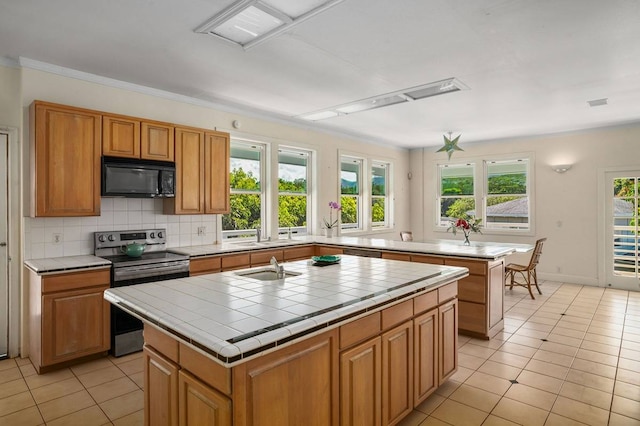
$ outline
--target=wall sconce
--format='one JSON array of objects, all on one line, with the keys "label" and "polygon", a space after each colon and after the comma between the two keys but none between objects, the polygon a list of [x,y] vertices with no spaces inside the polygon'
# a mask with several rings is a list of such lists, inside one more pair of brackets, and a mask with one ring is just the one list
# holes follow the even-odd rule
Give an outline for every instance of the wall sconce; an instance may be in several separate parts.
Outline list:
[{"label": "wall sconce", "polygon": [[570,164],[565,164],[561,165],[553,165],[551,166],[552,170],[556,172],[557,173],[564,173],[571,169],[572,165]]}]

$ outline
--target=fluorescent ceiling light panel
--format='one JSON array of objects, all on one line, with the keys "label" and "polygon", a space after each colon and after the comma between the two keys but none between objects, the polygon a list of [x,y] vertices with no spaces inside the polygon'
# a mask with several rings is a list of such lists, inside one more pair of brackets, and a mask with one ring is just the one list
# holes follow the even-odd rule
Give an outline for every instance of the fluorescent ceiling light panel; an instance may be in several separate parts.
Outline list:
[{"label": "fluorescent ceiling light panel", "polygon": [[402,90],[336,106],[329,108],[300,115],[297,117],[306,120],[315,121],[335,117],[339,115],[351,114],[407,102],[423,99],[430,97],[462,90],[470,89],[456,78],[450,78]]},{"label": "fluorescent ceiling light panel", "polygon": [[345,0],[299,0],[293,2],[289,0],[239,0],[222,11],[193,31],[215,36],[241,46],[246,50],[274,37],[325,10]]}]

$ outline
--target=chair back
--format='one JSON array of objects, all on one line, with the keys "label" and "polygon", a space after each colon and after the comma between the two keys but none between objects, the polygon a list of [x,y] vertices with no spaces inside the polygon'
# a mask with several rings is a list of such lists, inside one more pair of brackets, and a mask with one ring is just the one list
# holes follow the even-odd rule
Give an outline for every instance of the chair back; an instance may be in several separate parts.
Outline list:
[{"label": "chair back", "polygon": [[400,236],[402,241],[413,241],[412,232],[410,231],[400,231]]},{"label": "chair back", "polygon": [[537,239],[534,249],[533,254],[532,254],[528,268],[529,270],[534,269],[537,265],[539,261],[540,257],[542,253],[543,243],[545,242],[547,238],[542,238],[538,240]]}]

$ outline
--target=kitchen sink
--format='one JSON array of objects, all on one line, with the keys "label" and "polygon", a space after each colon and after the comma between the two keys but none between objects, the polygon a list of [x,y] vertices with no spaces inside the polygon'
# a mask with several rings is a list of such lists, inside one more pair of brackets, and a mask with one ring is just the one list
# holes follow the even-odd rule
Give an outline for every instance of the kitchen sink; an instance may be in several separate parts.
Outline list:
[{"label": "kitchen sink", "polygon": [[292,240],[268,240],[259,242],[253,241],[246,241],[236,242],[230,243],[238,246],[251,247],[265,247],[285,245],[291,245]]},{"label": "kitchen sink", "polygon": [[[277,272],[271,269],[263,269],[259,270],[252,270],[240,272],[236,272],[236,276],[237,275],[263,281],[273,281],[283,279],[278,277]],[[284,278],[288,278],[291,277],[300,275],[302,273],[285,271]]]}]

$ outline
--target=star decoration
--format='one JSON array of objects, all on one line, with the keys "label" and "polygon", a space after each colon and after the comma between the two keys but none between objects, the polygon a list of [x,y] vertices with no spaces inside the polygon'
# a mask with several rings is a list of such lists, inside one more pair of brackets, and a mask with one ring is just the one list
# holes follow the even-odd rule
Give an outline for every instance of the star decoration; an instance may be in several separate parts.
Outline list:
[{"label": "star decoration", "polygon": [[464,151],[464,150],[457,146],[459,139],[461,135],[458,135],[455,139],[451,140],[451,133],[449,133],[449,137],[448,139],[446,135],[443,135],[444,139],[444,146],[442,147],[438,150],[435,152],[447,152],[449,161],[454,151]]}]

